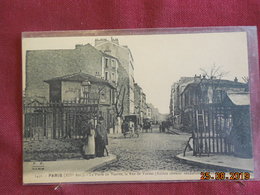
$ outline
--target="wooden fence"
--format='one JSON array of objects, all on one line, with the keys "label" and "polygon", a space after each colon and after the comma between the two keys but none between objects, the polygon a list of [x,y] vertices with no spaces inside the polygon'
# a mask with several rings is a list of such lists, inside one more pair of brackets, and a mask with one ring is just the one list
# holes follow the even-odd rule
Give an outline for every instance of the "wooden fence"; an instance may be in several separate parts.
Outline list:
[{"label": "wooden fence", "polygon": [[98,104],[89,104],[82,100],[76,102],[51,103],[36,103],[28,104],[24,105],[23,109],[24,117],[24,124],[23,133],[24,139],[37,139],[50,138],[54,139],[63,138],[82,138],[83,136],[82,128],[81,128],[83,120],[87,120],[91,118],[96,118],[98,110]]},{"label": "wooden fence", "polygon": [[199,156],[203,155],[218,154],[230,154],[234,152],[234,146],[232,143],[231,133],[233,122],[232,113],[236,111],[234,107],[224,107],[217,105],[208,105],[202,106],[195,107],[192,113],[193,129],[192,135],[193,137],[193,151],[195,156],[199,155]]}]

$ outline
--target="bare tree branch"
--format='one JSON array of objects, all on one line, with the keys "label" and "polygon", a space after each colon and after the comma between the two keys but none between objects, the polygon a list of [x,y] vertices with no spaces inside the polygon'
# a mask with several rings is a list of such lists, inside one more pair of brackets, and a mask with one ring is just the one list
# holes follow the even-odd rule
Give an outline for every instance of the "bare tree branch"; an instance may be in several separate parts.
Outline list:
[{"label": "bare tree branch", "polygon": [[203,73],[201,74],[207,78],[209,78],[209,76],[206,70],[202,68],[200,68],[200,71]]},{"label": "bare tree branch", "polygon": [[242,79],[245,83],[249,83],[249,77],[247,76],[243,76]]},{"label": "bare tree branch", "polygon": [[117,86],[116,91],[116,99],[115,103],[114,107],[115,105],[115,110],[117,117],[122,117],[124,110],[124,103],[126,90],[125,85],[126,87],[125,81],[126,83],[126,79],[125,79],[119,83],[121,84]]},{"label": "bare tree branch", "polygon": [[200,72],[201,71],[203,76],[205,76],[205,78],[210,79],[214,78],[219,79],[221,79],[230,72],[227,72],[223,71],[221,66],[217,66],[214,64],[208,69],[204,68],[200,68]]},{"label": "bare tree branch", "polygon": [[123,94],[121,107],[121,111],[119,112],[119,116],[122,116],[124,109],[124,103],[123,103],[125,96],[125,87],[123,93]]}]

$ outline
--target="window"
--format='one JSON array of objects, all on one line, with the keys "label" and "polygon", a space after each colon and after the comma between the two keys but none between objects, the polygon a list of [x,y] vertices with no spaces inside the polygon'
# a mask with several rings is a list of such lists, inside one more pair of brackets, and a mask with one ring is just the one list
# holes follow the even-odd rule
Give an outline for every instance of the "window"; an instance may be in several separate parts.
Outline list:
[{"label": "window", "polygon": [[115,75],[112,71],[111,75],[112,79],[111,77],[112,81],[115,81]]},{"label": "window", "polygon": [[109,72],[105,72],[105,80],[109,80]]},{"label": "window", "polygon": [[105,68],[108,68],[108,60],[110,59],[106,58],[105,59]]},{"label": "window", "polygon": [[105,58],[103,56],[102,58],[101,71],[101,78],[104,78],[105,62]]},{"label": "window", "polygon": [[85,82],[85,80],[82,84],[81,88],[80,92],[81,90],[81,94],[79,98],[80,98],[80,101],[82,101],[86,103],[87,103],[88,100],[90,95],[91,87],[90,82]]},{"label": "window", "polygon": [[105,103],[106,101],[106,91],[104,88],[100,95],[100,103]]},{"label": "window", "polygon": [[110,89],[110,104],[114,104],[114,90],[112,89]]},{"label": "window", "polygon": [[111,62],[112,68],[115,69],[116,67],[116,63],[114,59],[112,59]]}]

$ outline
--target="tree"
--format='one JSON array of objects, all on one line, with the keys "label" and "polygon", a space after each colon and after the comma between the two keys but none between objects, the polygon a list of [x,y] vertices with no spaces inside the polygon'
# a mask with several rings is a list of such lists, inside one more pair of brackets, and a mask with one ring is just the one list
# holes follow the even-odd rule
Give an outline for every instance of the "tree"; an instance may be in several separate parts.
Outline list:
[{"label": "tree", "polygon": [[200,68],[200,72],[201,71],[204,78],[209,79],[216,79],[220,80],[221,79],[229,73],[230,72],[225,72],[222,68],[221,66],[217,66],[214,64],[208,69],[204,68]]},{"label": "tree", "polygon": [[125,101],[126,93],[127,79],[125,79],[120,82],[118,82],[115,93],[116,93],[115,98],[116,98],[115,101],[114,107],[117,120],[117,123],[115,127],[117,133],[121,133],[122,132],[121,125],[121,121],[124,111],[125,107],[124,103]]},{"label": "tree", "polygon": [[[210,87],[206,89],[207,88],[205,88],[207,95],[208,101],[209,103],[213,103],[214,100],[212,100],[218,96],[222,97],[220,96],[222,95],[216,95],[216,93],[222,93],[221,91],[217,91],[217,89],[219,86],[221,79],[229,73],[225,71],[224,71],[221,66],[216,66],[214,63],[212,66],[207,69],[206,68],[202,68],[200,69],[202,73],[203,77],[203,79],[208,79],[210,82]],[[205,98],[205,95],[204,97],[201,98]]]},{"label": "tree", "polygon": [[243,76],[242,79],[244,82],[248,84],[249,82],[249,77],[247,76]]},{"label": "tree", "polygon": [[122,118],[122,117],[124,110],[124,102],[126,89],[124,85],[122,84],[119,86],[117,86],[116,91],[116,96],[115,105],[114,103],[115,107],[116,117],[118,117]]},{"label": "tree", "polygon": [[101,94],[105,88],[105,86],[101,87],[100,86],[97,90],[98,97],[97,106],[97,124],[99,120],[100,115],[99,117],[100,111],[100,104]]}]

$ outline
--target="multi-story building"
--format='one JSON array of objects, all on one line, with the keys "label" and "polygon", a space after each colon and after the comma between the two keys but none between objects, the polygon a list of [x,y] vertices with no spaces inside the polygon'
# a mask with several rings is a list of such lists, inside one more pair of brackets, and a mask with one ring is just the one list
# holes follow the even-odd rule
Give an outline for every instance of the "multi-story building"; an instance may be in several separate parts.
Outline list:
[{"label": "multi-story building", "polygon": [[147,103],[146,105],[146,117],[148,120],[152,120],[152,109]]},{"label": "multi-story building", "polygon": [[248,85],[245,83],[241,83],[239,82],[235,79],[234,81],[218,79],[211,79],[201,78],[201,79],[188,84],[185,88],[180,94],[179,99],[180,97],[180,106],[181,110],[185,110],[190,107],[195,106],[202,104],[214,104],[221,103],[228,93],[235,93],[246,92],[248,89]]},{"label": "multi-story building", "polygon": [[[139,115],[141,123],[143,124],[144,120],[148,118],[151,119],[151,111],[149,107],[146,102],[146,95],[143,91],[141,87],[136,83],[134,85],[135,89],[134,92],[135,108],[135,114]],[[149,112],[148,110],[149,108]]]},{"label": "multi-story building", "polygon": [[132,54],[130,50],[127,46],[121,45],[119,43],[118,39],[111,38],[111,40],[103,39],[96,39],[95,42],[95,47],[105,53],[118,59],[120,63],[119,62],[119,66],[123,68],[126,72],[127,76],[126,78],[125,75],[121,74],[117,75],[119,76],[118,81],[119,79],[118,87],[122,84],[126,86],[127,87],[126,94],[126,101],[124,105],[126,106],[125,110],[124,115],[131,114],[135,113],[134,96],[134,60]]},{"label": "multi-story building", "polygon": [[141,111],[143,114],[143,119],[147,118],[147,109],[146,98],[146,94],[143,92],[142,91],[141,98]]},{"label": "multi-story building", "polygon": [[230,93],[242,93],[248,91],[248,85],[245,83],[239,83],[236,78],[234,81],[219,79],[214,78],[208,79],[204,77],[194,77],[194,81],[186,85],[184,89],[178,94],[180,123],[184,128],[188,130],[192,130],[192,126],[193,110],[196,106],[203,105],[221,104],[224,98]]},{"label": "multi-story building", "polygon": [[151,110],[151,120],[155,123],[156,123],[162,120],[161,118],[162,118],[161,114],[158,109],[159,108],[154,107],[154,105],[150,103],[147,104]]},{"label": "multi-story building", "polygon": [[195,77],[181,77],[178,82],[175,82],[171,87],[170,107],[170,113],[172,121],[175,125],[176,127],[180,127],[179,126],[181,122],[180,119],[181,109],[182,111],[181,104],[180,95],[185,88],[188,84],[194,82],[197,78],[198,80],[198,76],[195,75]]},{"label": "multi-story building", "polygon": [[140,119],[140,121],[143,121],[143,115],[144,115],[142,111],[142,95],[143,91],[141,87],[136,83],[134,85],[134,96],[135,110],[135,114],[139,115]]},{"label": "multi-story building", "polygon": [[26,56],[26,83],[25,94],[26,98],[31,98],[49,101],[49,91],[48,84],[43,82],[52,78],[74,73],[81,71],[112,83],[118,83],[118,65],[119,63],[118,59],[99,50],[89,44],[85,45],[76,45],[75,49],[68,49],[46,50],[35,50],[27,51]]},{"label": "multi-story building", "polygon": [[213,77],[209,78],[203,77],[196,77],[192,83],[189,83],[179,95],[180,105],[180,118],[182,129],[186,131],[192,132],[193,144],[193,155],[209,154],[211,153],[218,154],[233,154],[240,157],[247,158],[251,158],[252,156],[250,120],[250,101],[248,90],[248,83],[240,83],[236,77],[232,82],[231,80],[217,79]]}]

